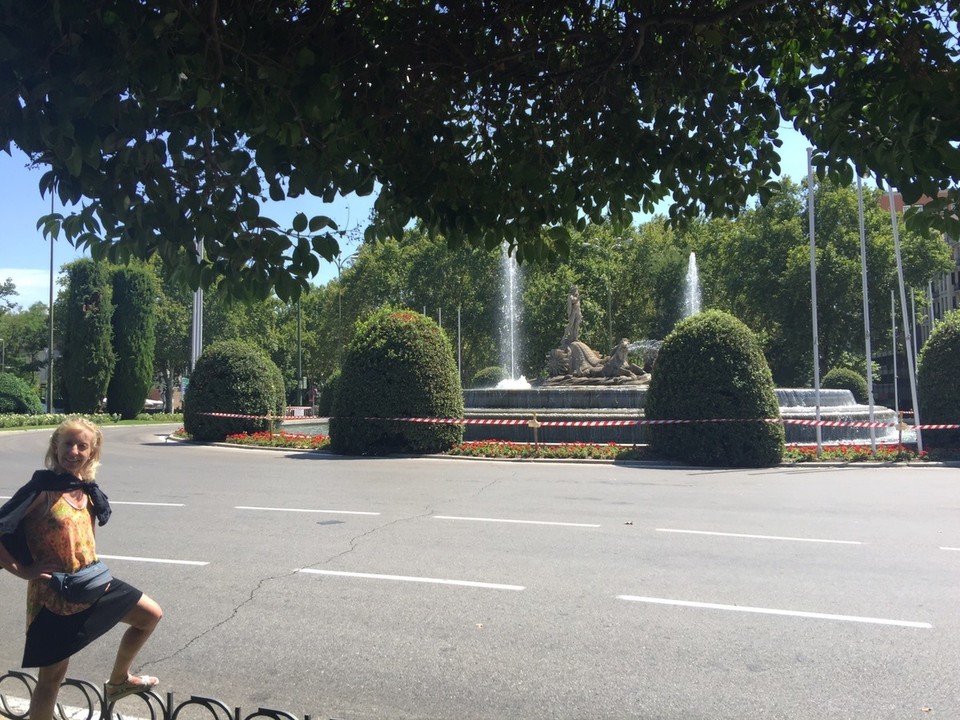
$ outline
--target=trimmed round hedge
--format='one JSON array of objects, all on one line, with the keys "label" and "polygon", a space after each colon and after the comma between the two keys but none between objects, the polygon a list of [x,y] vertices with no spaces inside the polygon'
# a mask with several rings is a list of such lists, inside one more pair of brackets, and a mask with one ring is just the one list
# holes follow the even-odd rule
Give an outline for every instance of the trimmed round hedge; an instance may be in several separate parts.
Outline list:
[{"label": "trimmed round hedge", "polygon": [[471,385],[474,388],[494,388],[503,380],[508,378],[509,374],[505,368],[497,366],[489,366],[478,371],[472,378]]},{"label": "trimmed round hedge", "polygon": [[[949,312],[938,324],[919,355],[917,372],[918,400],[920,408],[920,423],[925,424],[960,424],[960,311]],[[960,430],[922,430],[922,437],[925,447],[960,448]]]},{"label": "trimmed round hedge", "polygon": [[270,421],[266,419],[217,417],[206,414],[213,412],[230,413],[263,417],[269,415],[282,418],[285,412],[285,390],[281,372],[265,352],[258,348],[236,340],[212,343],[197,360],[184,401],[184,428],[194,440],[206,442],[221,442],[230,434],[259,432],[270,429]]},{"label": "trimmed round hedge", "polygon": [[333,404],[330,428],[331,450],[335,453],[357,455],[382,455],[397,452],[427,453],[444,451],[463,441],[463,426],[459,424],[419,423],[374,419],[405,417],[432,418],[463,418],[463,394],[450,342],[434,321],[416,312],[404,310],[382,309],[359,326],[345,353]]},{"label": "trimmed round hedge", "polygon": [[850,390],[853,395],[855,401],[859,404],[864,404],[868,403],[868,388],[867,383],[864,377],[855,371],[847,368],[839,367],[832,369],[825,374],[821,382],[821,387],[828,389],[843,389]]},{"label": "trimmed round hedge", "polygon": [[741,322],[729,314],[714,310],[708,310],[681,321],[664,341],[654,366],[645,404],[645,418],[655,420],[747,419],[753,422],[698,423],[649,426],[648,438],[651,448],[664,456],[697,465],[736,467],[762,467],[781,463],[784,447],[784,429],[782,424],[759,421],[780,416],[771,373],[755,335]]},{"label": "trimmed round hedge", "polygon": [[0,373],[0,414],[26,414],[33,415],[42,414],[43,408],[37,392],[29,385],[18,377],[10,373]]}]

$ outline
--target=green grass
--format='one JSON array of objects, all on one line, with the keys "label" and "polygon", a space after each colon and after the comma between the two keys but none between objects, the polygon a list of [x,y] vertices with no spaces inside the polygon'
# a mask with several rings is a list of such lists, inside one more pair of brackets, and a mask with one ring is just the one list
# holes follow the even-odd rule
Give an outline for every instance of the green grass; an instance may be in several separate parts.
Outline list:
[{"label": "green grass", "polygon": [[85,417],[102,427],[119,426],[151,425],[155,424],[182,423],[182,414],[164,414],[160,413],[150,414],[144,413],[131,420],[120,420],[119,416],[106,414],[88,414],[80,415],[59,414],[32,415],[0,414],[0,432],[14,430],[55,428],[64,420],[70,417]]}]

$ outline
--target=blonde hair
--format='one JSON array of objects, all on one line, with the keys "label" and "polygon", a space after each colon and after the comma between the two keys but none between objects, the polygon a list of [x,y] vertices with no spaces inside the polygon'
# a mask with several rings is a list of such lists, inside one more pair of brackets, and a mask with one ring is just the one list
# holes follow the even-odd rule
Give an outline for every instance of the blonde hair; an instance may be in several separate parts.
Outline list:
[{"label": "blonde hair", "polygon": [[57,427],[51,436],[46,454],[44,463],[46,468],[59,474],[66,472],[64,468],[60,466],[57,455],[57,449],[61,438],[65,432],[76,431],[81,431],[89,433],[91,437],[91,447],[90,458],[86,465],[81,469],[83,480],[95,480],[96,471],[99,465],[102,445],[102,431],[96,424],[86,418],[76,417],[65,420]]}]

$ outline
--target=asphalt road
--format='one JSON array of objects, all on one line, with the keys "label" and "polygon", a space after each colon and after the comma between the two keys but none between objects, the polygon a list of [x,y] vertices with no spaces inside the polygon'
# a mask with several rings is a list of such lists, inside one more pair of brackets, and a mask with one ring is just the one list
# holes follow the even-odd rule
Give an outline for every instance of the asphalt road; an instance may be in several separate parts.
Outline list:
[{"label": "asphalt road", "polygon": [[[960,469],[937,467],[810,467],[758,470],[718,470],[445,459],[355,459],[165,442],[168,427],[108,428],[100,483],[114,504],[114,518],[98,532],[98,549],[116,574],[146,591],[163,606],[166,616],[140,657],[139,669],[161,677],[164,692],[215,697],[248,713],[261,706],[319,718],[648,718],[678,720],[844,718],[960,718]],[[0,496],[9,496],[39,467],[49,432],[0,433]],[[22,581],[0,573],[0,671],[19,667],[24,626]],[[75,656],[68,675],[99,683],[107,675],[120,629]]]}]

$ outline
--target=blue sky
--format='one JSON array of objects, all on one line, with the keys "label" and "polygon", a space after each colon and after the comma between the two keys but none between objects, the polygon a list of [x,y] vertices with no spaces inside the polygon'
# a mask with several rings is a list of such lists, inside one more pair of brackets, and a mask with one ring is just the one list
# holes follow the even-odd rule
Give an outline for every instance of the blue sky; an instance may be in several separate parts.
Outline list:
[{"label": "blue sky", "polygon": [[[37,219],[50,212],[50,198],[41,198],[38,187],[43,170],[27,168],[27,157],[14,148],[12,157],[0,151],[0,215],[3,219],[3,230],[0,236],[0,281],[11,277],[19,294],[14,300],[25,309],[35,302],[48,303],[49,296],[50,244],[36,227]],[[365,221],[369,214],[374,198],[370,196],[345,198],[326,206],[317,199],[286,201],[274,212],[273,218],[288,226],[297,212],[302,211],[309,215],[326,214],[343,227],[349,222],[347,229]],[[806,176],[806,141],[790,127],[784,126],[780,132],[785,145],[781,148],[783,174],[797,181]],[[61,266],[82,255],[62,238],[54,243],[54,272],[58,273]],[[323,283],[336,275],[334,263],[321,262],[321,273],[313,281]]]}]

